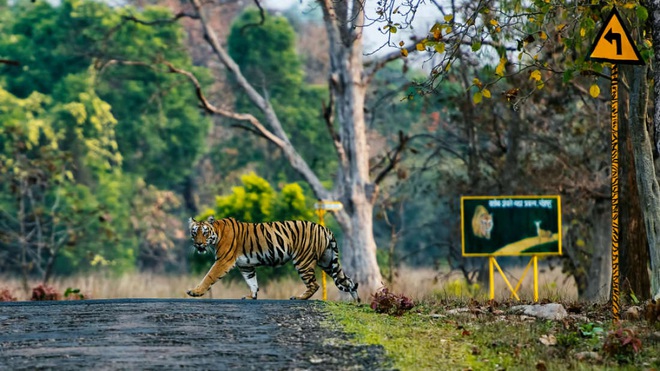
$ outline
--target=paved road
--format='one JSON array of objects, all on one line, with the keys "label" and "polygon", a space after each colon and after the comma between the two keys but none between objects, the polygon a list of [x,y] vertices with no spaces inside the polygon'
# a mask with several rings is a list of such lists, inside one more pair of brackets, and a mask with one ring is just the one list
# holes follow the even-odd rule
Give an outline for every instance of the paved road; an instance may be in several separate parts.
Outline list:
[{"label": "paved road", "polygon": [[374,346],[358,346],[349,344],[347,334],[320,324],[327,319],[322,310],[323,303],[315,301],[268,301],[157,299],[122,299],[118,300],[102,300],[0,303],[0,369],[14,370],[25,369],[139,369],[157,369],[186,368],[200,370],[256,369],[261,370],[378,370],[388,368],[382,348]]}]

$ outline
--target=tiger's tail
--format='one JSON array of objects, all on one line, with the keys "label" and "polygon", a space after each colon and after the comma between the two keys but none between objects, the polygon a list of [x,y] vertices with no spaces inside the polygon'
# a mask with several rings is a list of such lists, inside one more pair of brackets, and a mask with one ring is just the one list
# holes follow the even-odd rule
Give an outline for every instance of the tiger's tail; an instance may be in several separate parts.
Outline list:
[{"label": "tiger's tail", "polygon": [[331,233],[331,238],[326,249],[330,249],[332,253],[331,256],[330,265],[326,267],[322,267],[332,278],[335,284],[340,291],[350,293],[354,300],[359,303],[360,299],[357,292],[358,284],[345,275],[339,261],[339,256],[338,245],[335,237]]}]

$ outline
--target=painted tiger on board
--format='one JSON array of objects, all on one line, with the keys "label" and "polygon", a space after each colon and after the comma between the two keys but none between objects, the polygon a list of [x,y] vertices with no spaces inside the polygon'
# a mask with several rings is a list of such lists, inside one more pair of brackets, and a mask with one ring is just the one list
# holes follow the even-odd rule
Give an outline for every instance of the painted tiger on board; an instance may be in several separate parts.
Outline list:
[{"label": "painted tiger on board", "polygon": [[472,226],[473,234],[477,237],[488,239],[490,239],[493,226],[493,217],[484,206],[478,205],[475,210],[474,215],[472,219]]},{"label": "painted tiger on board", "polygon": [[315,269],[317,265],[331,276],[339,290],[350,293],[354,300],[360,301],[357,291],[358,285],[345,275],[340,265],[336,239],[330,230],[318,224],[307,221],[288,221],[264,223],[252,223],[240,222],[232,218],[214,219],[213,215],[205,221],[197,221],[192,218],[189,219],[189,227],[193,244],[199,254],[211,250],[215,255],[215,262],[201,282],[193,289],[186,291],[189,296],[203,296],[216,281],[223,277],[236,265],[251,290],[249,299],[257,299],[258,287],[255,267],[260,266],[280,266],[291,260],[307,289],[303,294],[290,298],[305,300],[312,296],[319,288],[315,276]]}]

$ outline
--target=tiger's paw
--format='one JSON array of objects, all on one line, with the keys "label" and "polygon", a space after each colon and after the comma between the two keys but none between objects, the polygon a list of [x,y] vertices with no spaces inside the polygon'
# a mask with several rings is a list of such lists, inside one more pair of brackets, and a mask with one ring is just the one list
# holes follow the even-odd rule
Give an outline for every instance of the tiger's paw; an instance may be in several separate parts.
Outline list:
[{"label": "tiger's paw", "polygon": [[205,295],[203,294],[205,293],[198,290],[194,289],[189,289],[191,290],[187,290],[186,294],[192,297],[197,297]]}]

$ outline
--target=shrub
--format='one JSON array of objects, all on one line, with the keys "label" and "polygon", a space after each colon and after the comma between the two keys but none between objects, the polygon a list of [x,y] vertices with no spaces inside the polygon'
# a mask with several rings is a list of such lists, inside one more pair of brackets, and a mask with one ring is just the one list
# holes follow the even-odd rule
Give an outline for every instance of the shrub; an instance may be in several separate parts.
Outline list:
[{"label": "shrub", "polygon": [[372,295],[373,298],[370,305],[373,310],[379,313],[385,313],[390,315],[399,316],[414,307],[413,301],[409,298],[401,294],[402,295],[395,294],[389,291],[386,287],[381,287],[376,293]]},{"label": "shrub", "polygon": [[77,288],[72,288],[70,287],[65,290],[64,295],[65,300],[81,300],[85,299],[85,297],[81,292],[81,290]]},{"label": "shrub", "polygon": [[642,344],[640,339],[638,338],[633,330],[628,328],[624,329],[623,327],[619,326],[616,330],[608,332],[608,333],[602,348],[603,352],[608,356],[616,359],[620,363],[627,363],[633,360],[636,354],[641,351]]},{"label": "shrub", "polygon": [[10,290],[8,289],[3,289],[1,290],[0,291],[0,302],[10,302],[17,301],[17,298],[13,296]]},{"label": "shrub", "polygon": [[60,295],[55,288],[44,284],[40,284],[32,289],[32,296],[31,301],[51,301],[60,299]]}]

